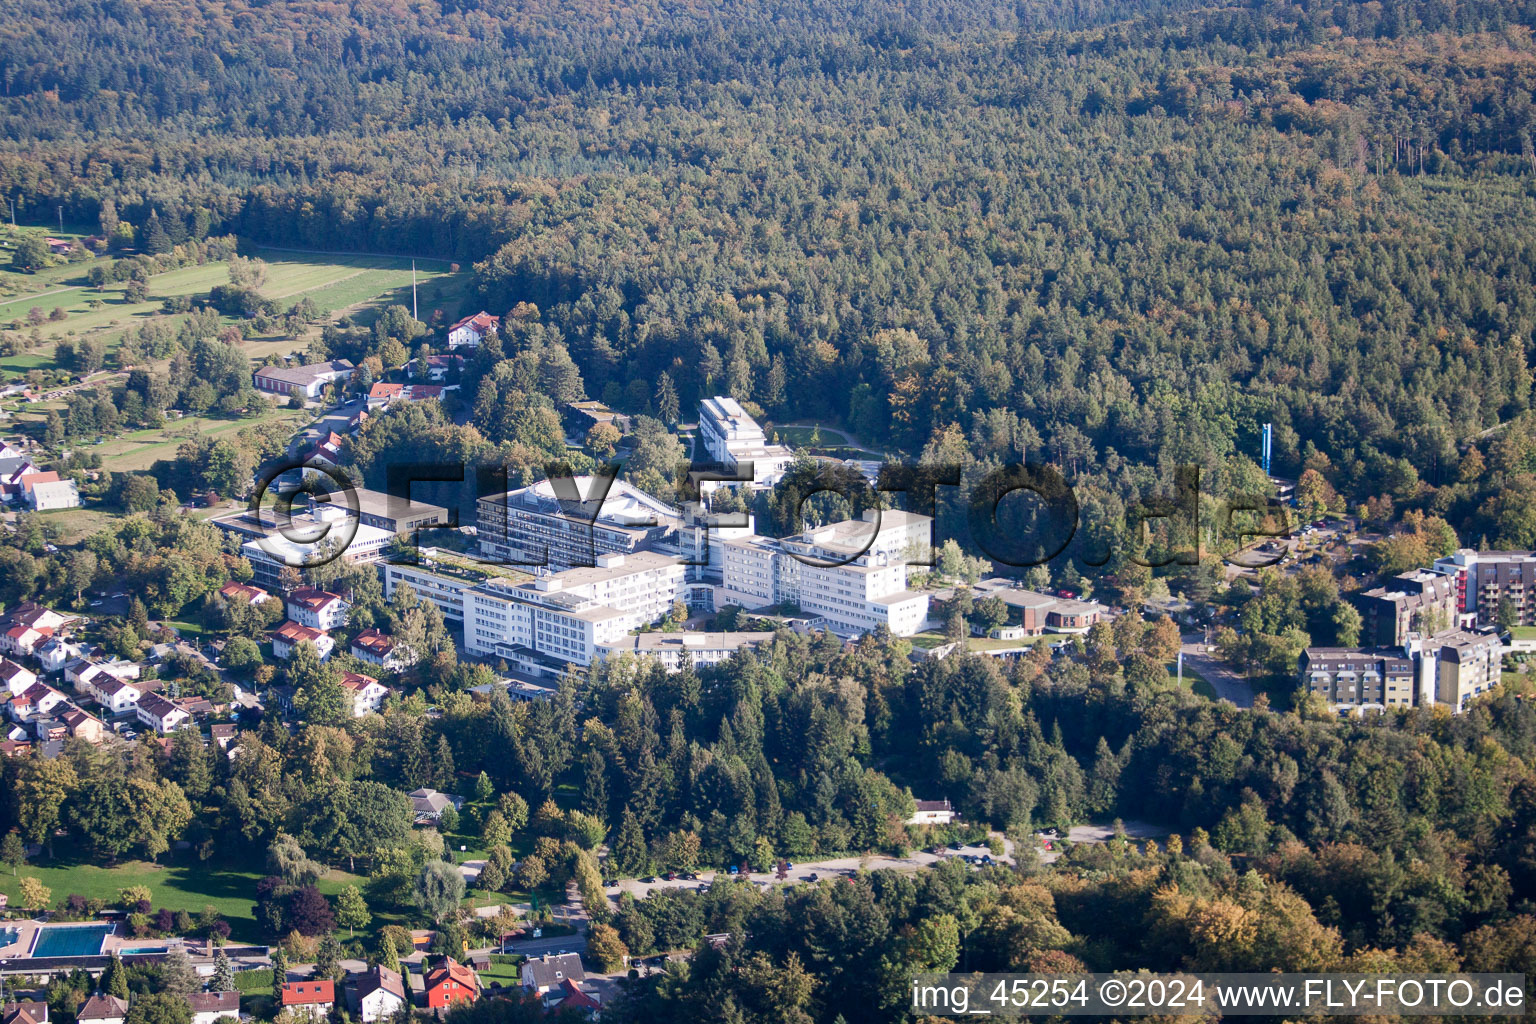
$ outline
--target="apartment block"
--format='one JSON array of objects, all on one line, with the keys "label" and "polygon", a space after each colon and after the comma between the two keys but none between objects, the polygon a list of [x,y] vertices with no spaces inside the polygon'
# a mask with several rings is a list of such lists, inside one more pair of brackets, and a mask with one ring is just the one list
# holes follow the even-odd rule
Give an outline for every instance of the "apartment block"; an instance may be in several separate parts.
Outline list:
[{"label": "apartment block", "polygon": [[1487,692],[1500,683],[1502,646],[1496,633],[1450,628],[1426,638],[1417,633],[1409,633],[1402,647],[1346,648],[1313,647],[1305,650],[1300,660],[1299,675],[1303,686],[1336,708],[1347,709],[1446,705],[1456,712],[1464,709],[1469,700]]},{"label": "apartment block", "polygon": [[1536,553],[1525,551],[1477,551],[1462,549],[1435,562],[1435,570],[1447,575],[1454,581],[1458,611],[1483,626],[1497,624],[1501,602],[1507,599],[1514,608],[1514,625],[1536,625],[1536,601],[1528,597],[1536,583]]},{"label": "apartment block", "polygon": [[[339,556],[351,562],[372,563],[384,557],[395,537],[394,532],[361,524],[337,508],[321,507],[310,513],[298,514],[278,532],[269,533],[245,542],[241,550],[254,569],[254,584],[270,590],[280,589],[283,569],[291,567],[297,569],[302,577],[309,566],[318,562],[329,545],[344,545]],[[237,517],[228,517],[230,524],[215,523],[222,528],[238,531]]]},{"label": "apartment block", "polygon": [[687,664],[697,668],[728,661],[740,649],[765,643],[773,637],[773,632],[648,632],[625,637],[601,645],[603,658],[623,654],[654,658],[662,662],[668,672],[678,672]]},{"label": "apartment block", "polygon": [[1362,639],[1367,645],[1385,647],[1402,646],[1410,633],[1434,633],[1458,624],[1458,588],[1456,579],[1442,572],[1421,569],[1400,574],[1385,584],[1360,594],[1355,600],[1362,617]]}]

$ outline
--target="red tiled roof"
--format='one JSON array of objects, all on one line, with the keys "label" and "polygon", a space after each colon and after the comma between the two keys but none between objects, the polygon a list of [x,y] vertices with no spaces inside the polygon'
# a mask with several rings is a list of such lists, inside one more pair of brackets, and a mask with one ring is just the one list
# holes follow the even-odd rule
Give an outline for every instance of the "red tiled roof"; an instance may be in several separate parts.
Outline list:
[{"label": "red tiled roof", "polygon": [[500,317],[490,315],[485,310],[476,314],[466,317],[455,323],[449,329],[450,333],[466,325],[474,327],[477,331],[484,333],[489,330],[493,330],[499,327]]},{"label": "red tiled roof", "polygon": [[450,957],[446,957],[441,963],[426,974],[424,985],[425,989],[430,990],[439,986],[450,980],[455,981],[473,990],[479,990],[479,979],[472,969],[459,963]]},{"label": "red tiled roof", "polygon": [[334,983],[328,980],[318,981],[313,981],[284,983],[281,990],[281,1006],[328,1004],[334,1002]]},{"label": "red tiled roof", "polygon": [[387,656],[393,649],[395,642],[376,628],[371,628],[360,632],[354,639],[352,645],[380,656]]},{"label": "red tiled roof", "polygon": [[333,602],[343,600],[340,595],[335,594],[312,588],[305,588],[294,591],[287,599],[292,603],[296,603],[310,610],[320,610]]},{"label": "red tiled roof", "polygon": [[307,640],[312,643],[326,635],[323,631],[304,626],[291,620],[287,620],[273,634],[274,638],[280,638],[291,644],[296,644]]},{"label": "red tiled roof", "polygon": [[266,591],[258,587],[233,581],[229,581],[219,591],[220,595],[228,599],[232,599],[236,597],[241,597],[253,603],[257,598],[264,598],[269,596]]},{"label": "red tiled roof", "polygon": [[343,687],[355,691],[361,691],[371,684],[376,684],[379,680],[359,673],[347,672],[342,675],[340,682]]}]

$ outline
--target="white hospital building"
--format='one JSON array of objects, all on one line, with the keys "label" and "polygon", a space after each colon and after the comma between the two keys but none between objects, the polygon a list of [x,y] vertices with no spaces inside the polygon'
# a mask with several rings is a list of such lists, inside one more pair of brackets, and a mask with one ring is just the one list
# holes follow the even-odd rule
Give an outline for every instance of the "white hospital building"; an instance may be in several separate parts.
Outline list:
[{"label": "white hospital building", "polygon": [[734,398],[719,396],[700,402],[699,421],[700,436],[710,456],[731,471],[748,462],[753,466],[753,487],[769,487],[780,481],[795,459],[791,450],[783,445],[769,444],[763,429],[748,415]]},{"label": "white hospital building", "polygon": [[750,609],[783,604],[797,605],[803,613],[822,617],[833,631],[846,635],[857,635],[884,625],[897,635],[913,635],[922,629],[928,616],[928,595],[907,589],[907,557],[928,549],[932,519],[904,512],[869,510],[862,519],[832,524],[779,540],[752,536],[724,541],[723,580],[716,598],[717,608],[731,603]]}]

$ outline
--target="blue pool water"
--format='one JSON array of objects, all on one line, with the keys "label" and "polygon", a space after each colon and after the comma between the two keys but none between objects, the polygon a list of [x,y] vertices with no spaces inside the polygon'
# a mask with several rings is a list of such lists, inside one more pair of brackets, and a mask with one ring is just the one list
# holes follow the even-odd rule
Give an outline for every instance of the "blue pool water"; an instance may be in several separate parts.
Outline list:
[{"label": "blue pool water", "polygon": [[101,953],[104,941],[113,928],[110,924],[94,925],[76,925],[43,927],[39,930],[30,956],[38,958],[97,955]]}]

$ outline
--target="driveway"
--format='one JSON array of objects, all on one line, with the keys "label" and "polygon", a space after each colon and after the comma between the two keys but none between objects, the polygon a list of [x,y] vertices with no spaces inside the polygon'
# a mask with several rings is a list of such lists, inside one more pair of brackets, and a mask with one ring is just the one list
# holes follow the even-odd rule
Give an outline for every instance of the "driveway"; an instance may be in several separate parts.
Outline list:
[{"label": "driveway", "polygon": [[1248,682],[1221,662],[1209,654],[1202,634],[1193,633],[1182,636],[1181,648],[1186,669],[1193,671],[1210,683],[1219,698],[1230,702],[1241,708],[1250,708],[1253,704],[1253,691]]}]

